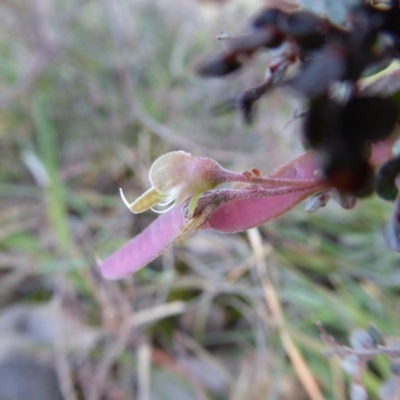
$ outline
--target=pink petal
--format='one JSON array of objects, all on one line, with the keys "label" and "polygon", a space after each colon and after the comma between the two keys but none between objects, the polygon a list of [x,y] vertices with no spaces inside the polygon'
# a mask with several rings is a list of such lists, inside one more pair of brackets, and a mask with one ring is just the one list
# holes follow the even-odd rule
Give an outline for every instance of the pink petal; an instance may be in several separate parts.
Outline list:
[{"label": "pink petal", "polygon": [[[167,248],[177,240],[181,233],[185,223],[182,213],[182,206],[179,206],[162,215],[141,233],[116,252],[100,263],[100,272],[105,279],[114,280],[119,279],[142,268],[158,256]],[[292,208],[302,200],[321,190],[326,186],[322,184],[313,188],[283,195],[273,196],[267,198],[240,200],[230,202],[220,207],[213,213],[205,227],[224,232],[232,232],[244,230],[264,223],[279,216]],[[271,172],[268,177],[295,179],[303,180],[308,179],[315,179],[315,172],[318,168],[318,159],[315,153],[309,152]],[[373,152],[371,158],[371,162],[375,167],[391,156],[391,149],[396,138],[392,137],[373,145]]]},{"label": "pink petal", "polygon": [[277,217],[290,210],[300,202],[315,193],[323,189],[323,185],[319,188],[315,189],[309,189],[291,194],[273,196],[266,198],[242,200],[233,201],[217,209],[208,221],[211,228],[220,232],[231,233],[245,230],[265,223]]},{"label": "pink petal", "polygon": [[[277,217],[290,210],[300,202],[315,193],[327,187],[322,185],[318,187],[297,192],[265,198],[256,199],[238,200],[230,202],[218,208],[212,215],[208,221],[208,226],[218,231],[229,233],[245,230],[265,223]],[[310,151],[278,168],[266,176],[268,177],[298,179],[315,179],[315,172],[319,167],[318,157],[315,152]],[[383,162],[390,157],[392,147],[397,138],[394,134],[385,140],[372,145],[372,153],[370,161],[374,167],[378,166]]]},{"label": "pink petal", "polygon": [[[257,226],[277,217],[288,211],[304,199],[326,187],[326,185],[322,184],[315,187],[296,192],[257,199],[238,200],[230,202],[218,208],[212,215],[208,221],[210,227],[218,231],[225,232],[237,232]],[[319,163],[316,154],[311,151],[305,154],[271,172],[267,177],[295,179],[301,180],[306,179],[316,179],[315,172],[318,168]]]},{"label": "pink petal", "polygon": [[126,275],[135,272],[145,266],[150,262],[157,257],[173,243],[179,236],[185,221],[181,213],[181,206],[178,206],[163,214],[138,235],[132,239],[126,244],[99,264],[101,274],[103,278],[110,280],[114,280],[122,278]]}]

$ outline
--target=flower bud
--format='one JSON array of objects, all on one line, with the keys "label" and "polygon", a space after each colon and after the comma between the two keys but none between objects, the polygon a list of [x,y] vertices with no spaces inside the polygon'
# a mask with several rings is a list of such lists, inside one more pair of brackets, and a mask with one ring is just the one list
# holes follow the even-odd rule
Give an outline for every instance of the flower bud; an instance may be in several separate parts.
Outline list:
[{"label": "flower bud", "polygon": [[[189,153],[182,151],[175,151],[166,154],[158,158],[153,164],[149,172],[149,179],[152,187],[135,201],[130,204],[125,198],[121,189],[121,196],[126,206],[134,213],[140,213],[150,208],[154,211],[159,212],[164,212],[192,196],[193,202],[190,208],[194,208],[199,197],[203,193],[214,188],[219,184],[237,178],[238,174],[229,172],[223,168],[215,161],[209,158],[193,156]],[[162,208],[155,209],[156,205]]]}]

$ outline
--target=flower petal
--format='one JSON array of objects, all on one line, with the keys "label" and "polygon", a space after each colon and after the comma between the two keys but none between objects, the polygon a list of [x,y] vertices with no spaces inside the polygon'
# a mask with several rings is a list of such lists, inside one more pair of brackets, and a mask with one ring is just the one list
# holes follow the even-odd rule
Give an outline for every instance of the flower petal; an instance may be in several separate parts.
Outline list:
[{"label": "flower petal", "polygon": [[[279,216],[292,208],[300,202],[311,195],[323,189],[326,185],[322,185],[300,191],[257,199],[251,199],[234,201],[220,207],[213,213],[208,222],[213,229],[223,232],[235,232],[244,230],[264,223]],[[316,172],[319,168],[318,158],[314,152],[309,152],[297,158],[273,171],[265,177],[296,179],[302,180],[307,179],[317,179]]]},{"label": "flower petal", "polygon": [[221,232],[230,233],[241,231],[263,224],[283,214],[311,195],[323,189],[324,185],[313,189],[309,189],[281,195],[276,195],[264,198],[241,200],[236,200],[228,203],[218,208],[212,215],[208,221],[210,228]]},{"label": "flower petal", "polygon": [[[274,195],[269,197],[241,200],[235,200],[225,204],[214,211],[208,221],[193,219],[186,221],[182,211],[183,205],[179,205],[161,216],[141,233],[116,252],[100,263],[100,272],[105,279],[114,280],[119,279],[142,268],[158,256],[171,245],[178,240],[183,239],[201,227],[213,229],[224,232],[233,232],[247,229],[264,223],[280,215],[289,210],[304,199],[327,187],[322,181],[318,182],[318,178],[315,173],[318,169],[318,158],[315,153],[309,152],[271,172],[265,178],[283,178],[293,180],[316,180],[316,186],[309,188],[280,195]],[[370,159],[371,164],[375,167],[391,156],[391,149],[397,137],[393,136],[372,146],[372,155]]]},{"label": "flower petal", "polygon": [[126,275],[135,272],[145,266],[150,262],[157,257],[172,244],[181,235],[182,227],[186,224],[182,214],[182,207],[179,206],[162,215],[151,224],[142,232],[131,240],[126,244],[99,264],[101,274],[105,279],[114,280],[122,278]]},{"label": "flower petal", "polygon": [[[211,228],[221,232],[231,233],[245,230],[260,225],[278,217],[284,213],[290,210],[299,203],[311,195],[327,187],[323,185],[291,193],[263,198],[257,199],[236,200],[223,205],[216,210],[208,220],[208,224]],[[269,173],[265,178],[286,178],[296,180],[315,179],[315,173],[318,169],[319,162],[318,157],[315,152],[310,151]],[[385,140],[372,145],[372,154],[370,160],[371,164],[375,167],[380,164],[390,156],[392,147],[397,137],[393,135]]]}]

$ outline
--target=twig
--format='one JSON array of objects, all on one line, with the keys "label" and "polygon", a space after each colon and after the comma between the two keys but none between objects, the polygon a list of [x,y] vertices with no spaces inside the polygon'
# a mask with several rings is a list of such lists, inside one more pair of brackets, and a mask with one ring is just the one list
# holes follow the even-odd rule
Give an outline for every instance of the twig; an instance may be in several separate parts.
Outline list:
[{"label": "twig", "polygon": [[296,109],[293,113],[291,117],[286,121],[283,127],[283,129],[287,128],[289,125],[297,119],[298,119],[302,118],[306,116],[308,112],[308,109],[304,110],[298,110]]},{"label": "twig", "polygon": [[323,352],[326,357],[330,357],[336,355],[340,357],[344,357],[350,355],[356,355],[360,357],[370,358],[375,356],[384,354],[392,358],[400,358],[400,349],[383,346],[379,346],[373,349],[362,349],[358,350],[345,346],[337,345],[335,348],[329,349]]},{"label": "twig", "polygon": [[145,335],[143,335],[137,349],[138,371],[137,375],[138,377],[138,400],[150,400],[150,392],[151,360],[151,347]]},{"label": "twig", "polygon": [[275,321],[283,347],[291,361],[300,381],[311,400],[323,400],[323,397],[314,377],[300,352],[296,347],[285,325],[282,309],[277,294],[273,285],[267,274],[267,265],[265,259],[265,252],[264,248],[265,244],[262,243],[262,239],[258,228],[253,228],[247,231],[250,243],[255,255],[256,266],[260,280],[263,286],[265,301]]},{"label": "twig", "polygon": [[323,326],[319,321],[316,324],[320,332],[321,337],[324,342],[330,346],[330,347],[322,353],[327,357],[331,357],[336,355],[342,358],[350,355],[354,355],[358,356],[362,358],[368,358],[384,354],[392,358],[400,358],[400,349],[388,346],[384,346],[378,345],[377,347],[368,349],[356,349],[343,345],[339,345],[333,337],[328,334]]},{"label": "twig", "polygon": [[339,346],[338,345],[335,339],[327,333],[324,327],[321,322],[316,322],[316,325],[320,332],[321,337],[323,341],[333,347]]}]

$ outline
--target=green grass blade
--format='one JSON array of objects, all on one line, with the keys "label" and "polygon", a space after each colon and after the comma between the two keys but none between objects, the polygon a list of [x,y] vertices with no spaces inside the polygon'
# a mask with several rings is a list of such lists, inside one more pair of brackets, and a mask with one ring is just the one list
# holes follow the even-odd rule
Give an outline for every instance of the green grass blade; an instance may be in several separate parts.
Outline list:
[{"label": "green grass blade", "polygon": [[34,121],[36,132],[39,151],[39,156],[42,160],[48,174],[49,180],[47,191],[48,202],[47,207],[47,214],[54,231],[58,246],[60,251],[67,252],[70,247],[71,241],[67,220],[67,216],[65,203],[63,195],[62,184],[59,178],[57,157],[59,150],[56,139],[56,133],[53,125],[49,117],[48,110],[48,102],[43,94],[39,94],[34,97],[33,110]]}]

